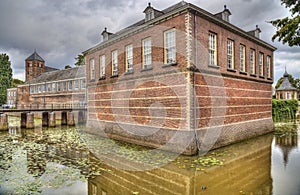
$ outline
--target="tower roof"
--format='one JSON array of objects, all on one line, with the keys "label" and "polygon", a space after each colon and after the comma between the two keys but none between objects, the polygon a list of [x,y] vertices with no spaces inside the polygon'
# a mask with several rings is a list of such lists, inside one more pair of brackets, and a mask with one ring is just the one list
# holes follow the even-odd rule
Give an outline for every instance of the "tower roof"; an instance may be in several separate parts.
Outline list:
[{"label": "tower roof", "polygon": [[29,60],[37,60],[42,62],[46,62],[41,58],[43,57],[40,57],[38,53],[35,51],[34,52],[34,53],[27,58],[26,61]]},{"label": "tower roof", "polygon": [[296,91],[298,90],[294,87],[293,87],[288,78],[289,74],[287,72],[285,68],[285,72],[283,76],[284,76],[284,79],[280,86],[278,87],[277,91],[287,91],[289,90]]}]

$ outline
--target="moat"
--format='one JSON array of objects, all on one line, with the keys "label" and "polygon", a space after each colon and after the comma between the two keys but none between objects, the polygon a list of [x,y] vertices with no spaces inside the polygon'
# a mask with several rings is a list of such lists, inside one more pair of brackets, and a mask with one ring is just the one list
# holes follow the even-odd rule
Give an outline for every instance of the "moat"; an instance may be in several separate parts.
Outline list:
[{"label": "moat", "polygon": [[89,194],[107,195],[122,194],[227,194],[254,194],[295,195],[300,193],[300,167],[299,138],[300,126],[291,124],[287,125],[277,126],[275,133],[269,134],[212,151],[204,156],[187,157],[134,145],[123,143],[105,138],[97,137],[84,133],[84,126],[71,127],[61,126],[54,128],[42,128],[40,119],[35,122],[37,128],[30,130],[18,129],[19,119],[9,116],[10,128],[9,132],[0,132],[0,194],[76,194],[80,195]]}]

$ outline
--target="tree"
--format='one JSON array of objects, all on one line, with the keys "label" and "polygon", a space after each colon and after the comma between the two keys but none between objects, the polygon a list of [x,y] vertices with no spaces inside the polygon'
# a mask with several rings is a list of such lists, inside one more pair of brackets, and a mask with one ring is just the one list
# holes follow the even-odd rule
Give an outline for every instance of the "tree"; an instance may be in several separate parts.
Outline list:
[{"label": "tree", "polygon": [[291,17],[287,17],[271,21],[270,23],[277,28],[277,32],[273,35],[272,40],[273,42],[277,37],[280,42],[281,40],[283,44],[288,43],[289,46],[300,46],[300,1],[298,0],[280,0],[283,2],[280,4],[284,4],[287,9],[288,7],[291,13]]},{"label": "tree", "polygon": [[85,60],[84,62],[85,55],[83,54],[78,54],[78,55],[75,59],[76,61],[75,66],[80,66],[85,65]]},{"label": "tree", "polygon": [[14,88],[21,84],[24,84],[24,81],[21,80],[16,78],[13,78],[12,81],[12,86],[10,86]]},{"label": "tree", "polygon": [[73,68],[69,65],[67,65],[63,68],[66,69],[68,69]]},{"label": "tree", "polygon": [[11,87],[12,81],[12,72],[11,63],[9,60],[9,56],[6,54],[0,54],[0,104],[2,104],[6,103],[7,99],[7,89]]}]

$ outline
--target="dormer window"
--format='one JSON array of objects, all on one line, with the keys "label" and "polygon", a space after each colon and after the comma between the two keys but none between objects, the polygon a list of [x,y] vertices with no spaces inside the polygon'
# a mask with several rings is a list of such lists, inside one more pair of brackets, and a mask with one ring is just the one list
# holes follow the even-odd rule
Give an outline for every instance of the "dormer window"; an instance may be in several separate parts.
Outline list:
[{"label": "dormer window", "polygon": [[224,10],[223,11],[216,14],[214,15],[217,17],[227,22],[230,22],[230,15],[232,15],[230,11],[227,7],[228,6],[224,5]]},{"label": "dormer window", "polygon": [[146,16],[145,20],[146,22],[150,20],[154,19],[154,10],[150,9],[146,12]]},{"label": "dormer window", "polygon": [[156,17],[157,17],[163,14],[164,13],[160,11],[155,9],[151,6],[151,3],[148,3],[148,5],[146,9],[144,10],[145,16],[145,22],[147,22],[155,18]]},{"label": "dormer window", "polygon": [[114,34],[109,32],[108,32],[106,27],[102,33],[101,32],[102,38],[103,41],[107,41],[110,37],[110,36]]}]

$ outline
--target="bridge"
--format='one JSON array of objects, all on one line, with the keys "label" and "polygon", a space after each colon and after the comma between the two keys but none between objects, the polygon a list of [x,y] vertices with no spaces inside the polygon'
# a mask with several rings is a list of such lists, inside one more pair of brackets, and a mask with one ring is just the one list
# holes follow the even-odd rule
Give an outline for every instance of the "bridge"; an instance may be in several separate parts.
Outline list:
[{"label": "bridge", "polygon": [[7,113],[21,113],[21,128],[25,128],[30,129],[34,128],[34,113],[42,112],[42,126],[55,127],[56,125],[56,112],[60,112],[61,116],[61,125],[65,125],[74,126],[75,124],[75,115],[74,111],[78,112],[78,123],[86,123],[86,112],[87,108],[86,104],[31,104],[29,105],[17,105],[15,109],[0,109],[0,131],[8,130],[8,117]]},{"label": "bridge", "polygon": [[0,109],[0,113],[7,113],[26,112],[45,112],[64,111],[86,111],[87,109],[87,105],[85,104],[41,104],[31,104],[29,105],[17,105],[16,108],[12,108]]}]

